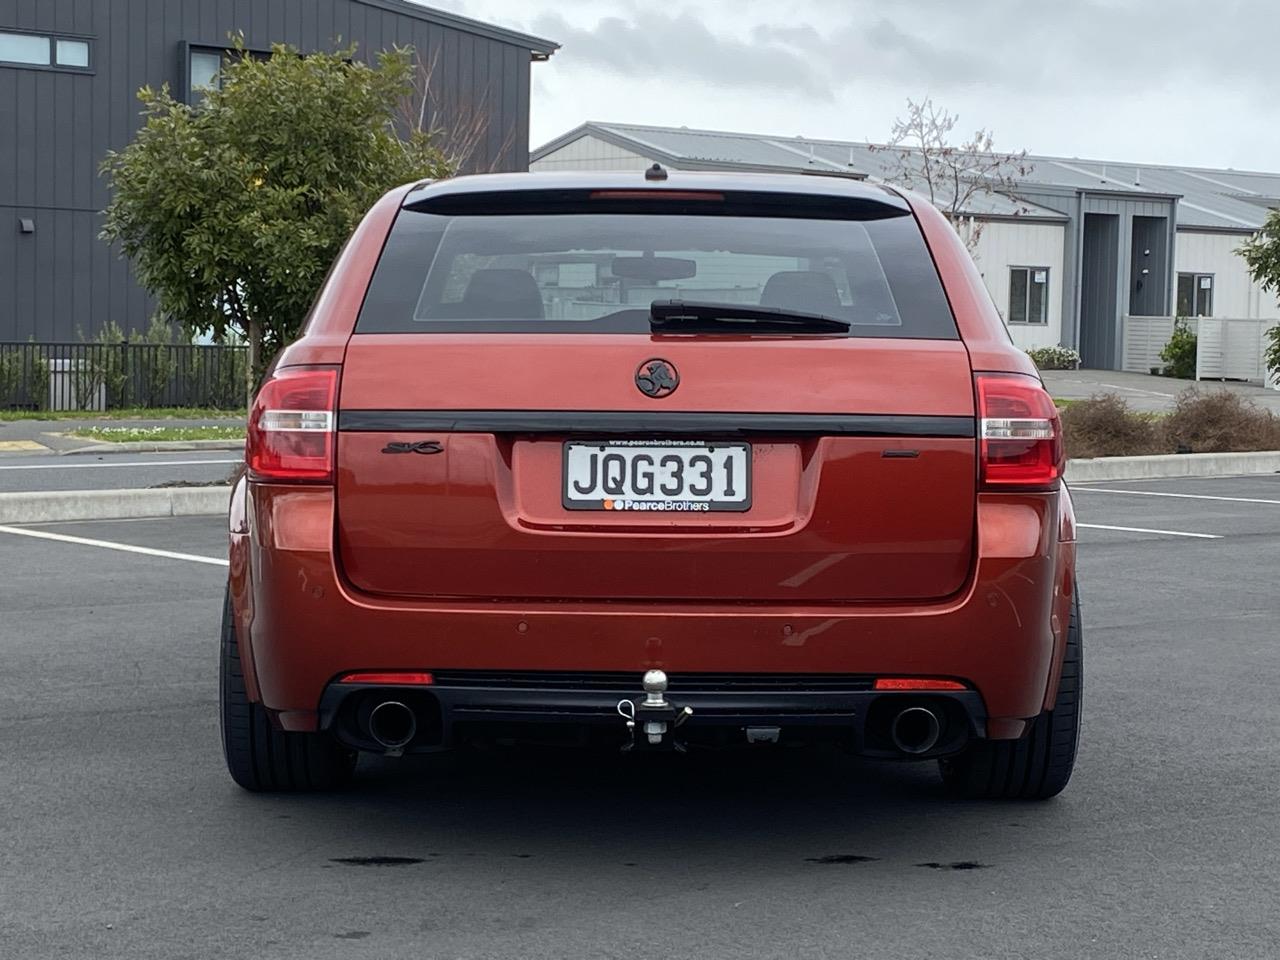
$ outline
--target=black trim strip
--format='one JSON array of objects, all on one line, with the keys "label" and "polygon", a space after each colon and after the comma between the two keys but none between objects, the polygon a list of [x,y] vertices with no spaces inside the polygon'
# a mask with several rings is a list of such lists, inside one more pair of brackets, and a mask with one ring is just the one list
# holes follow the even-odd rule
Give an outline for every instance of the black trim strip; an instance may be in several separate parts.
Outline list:
[{"label": "black trim strip", "polygon": [[777,436],[781,435],[975,438],[975,419],[969,416],[755,413],[514,410],[342,410],[339,414],[340,432],[449,432],[515,434],[670,436],[722,437]]}]

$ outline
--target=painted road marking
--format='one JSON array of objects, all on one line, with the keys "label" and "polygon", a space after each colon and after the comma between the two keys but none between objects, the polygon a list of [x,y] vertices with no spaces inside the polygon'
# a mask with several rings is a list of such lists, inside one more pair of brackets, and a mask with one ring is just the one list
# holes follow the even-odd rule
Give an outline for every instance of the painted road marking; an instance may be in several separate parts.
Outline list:
[{"label": "painted road marking", "polygon": [[0,441],[0,452],[13,452],[38,451],[49,452],[49,448],[44,445],[32,440],[10,440],[8,441]]},{"label": "painted road marking", "polygon": [[237,464],[242,462],[241,457],[232,459],[214,459],[171,461],[144,461],[88,463],[24,464],[0,465],[0,470],[28,470],[51,469],[60,470],[80,468],[150,467],[185,466],[213,464]]},{"label": "painted road marking", "polygon": [[1180,531],[1108,525],[1085,523],[1078,523],[1077,527],[1081,528],[1150,534],[1203,539],[1224,539],[1221,535],[1208,534]]},{"label": "painted road marking", "polygon": [[1179,493],[1091,487],[1074,487],[1070,488],[1073,494],[1080,491],[1109,493],[1127,495],[1189,499],[1232,502],[1280,505],[1280,500],[1272,499],[1236,497]]},{"label": "painted road marking", "polygon": [[229,560],[119,543],[36,530],[6,526],[0,526],[0,533],[15,535],[95,547],[168,559],[173,559],[219,566],[229,566]]}]

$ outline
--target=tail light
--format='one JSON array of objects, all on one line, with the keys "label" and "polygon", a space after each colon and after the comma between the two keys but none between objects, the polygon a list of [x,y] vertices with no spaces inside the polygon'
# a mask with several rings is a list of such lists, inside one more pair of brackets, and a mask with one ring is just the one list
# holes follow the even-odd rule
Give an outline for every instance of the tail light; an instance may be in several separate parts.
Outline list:
[{"label": "tail light", "polygon": [[976,380],[980,427],[981,458],[980,479],[982,489],[1004,491],[1046,491],[1056,489],[1064,464],[1064,448],[1060,418],[1052,399],[1036,379],[1018,374],[978,374]]},{"label": "tail light", "polygon": [[336,405],[338,372],[336,367],[313,366],[280,368],[259,389],[249,416],[246,444],[246,464],[251,479],[274,482],[332,482],[334,469]]}]

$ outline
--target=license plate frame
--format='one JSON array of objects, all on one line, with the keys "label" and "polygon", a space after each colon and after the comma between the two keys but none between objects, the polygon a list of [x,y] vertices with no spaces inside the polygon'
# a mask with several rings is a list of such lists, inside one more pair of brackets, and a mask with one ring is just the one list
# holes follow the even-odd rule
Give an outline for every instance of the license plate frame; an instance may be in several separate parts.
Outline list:
[{"label": "license plate frame", "polygon": [[[561,496],[565,510],[603,512],[653,513],[668,515],[748,512],[752,504],[753,451],[751,443],[735,441],[682,440],[574,439],[562,443]],[[706,495],[683,496],[663,494],[661,480],[655,479],[655,493],[635,495],[629,488],[634,475],[633,458],[627,461],[627,491],[615,497],[584,498],[581,491],[577,497],[570,496],[571,455],[575,448],[595,448],[598,453],[610,454],[630,452],[632,457],[644,454],[681,457],[683,463],[681,478],[693,456],[713,456],[712,483],[717,472],[728,482],[729,476],[724,468],[725,459],[731,459],[735,465],[730,490],[722,482]],[[740,485],[742,492],[741,499],[719,499],[719,495],[736,492]],[[716,463],[715,453],[726,455]],[[674,479],[668,470],[665,478],[668,482]]]}]

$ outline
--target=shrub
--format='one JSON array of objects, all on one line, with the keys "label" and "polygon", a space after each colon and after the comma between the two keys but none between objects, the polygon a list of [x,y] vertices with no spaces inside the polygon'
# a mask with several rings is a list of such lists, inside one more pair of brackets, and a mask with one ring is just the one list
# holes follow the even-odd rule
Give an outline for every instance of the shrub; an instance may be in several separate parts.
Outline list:
[{"label": "shrub", "polygon": [[18,402],[18,397],[25,382],[24,358],[22,353],[17,350],[5,350],[0,347],[0,409],[16,406]]},{"label": "shrub", "polygon": [[1160,357],[1167,364],[1163,375],[1183,379],[1195,379],[1198,338],[1186,317],[1180,317],[1175,320],[1174,329],[1170,339],[1160,352]]},{"label": "shrub", "polygon": [[247,350],[231,350],[210,346],[195,346],[181,352],[176,372],[186,403],[210,407],[233,408],[243,402],[248,360]]},{"label": "shrub", "polygon": [[41,410],[47,405],[49,389],[49,365],[46,359],[35,352],[18,347],[7,349],[0,348],[0,410],[30,408]]},{"label": "shrub", "polygon": [[1226,390],[1203,392],[1189,389],[1178,395],[1174,410],[1160,423],[1166,452],[1218,452],[1260,450],[1280,450],[1280,419],[1237,394]]},{"label": "shrub", "polygon": [[1081,360],[1080,354],[1075,350],[1070,348],[1054,345],[1027,349],[1027,353],[1039,370],[1070,370],[1079,368]]},{"label": "shrub", "polygon": [[[152,320],[145,334],[136,332],[130,338],[130,343],[136,346],[149,347],[141,355],[145,357],[141,369],[135,377],[135,383],[140,395],[141,406],[159,406],[163,400],[176,366],[171,346],[173,341],[173,328],[157,315]],[[134,358],[140,355],[135,348]]]},{"label": "shrub", "polygon": [[1134,412],[1122,398],[1114,394],[1105,394],[1072,403],[1060,411],[1064,432],[1067,456],[1085,458],[1104,456],[1144,455],[1161,452],[1161,440],[1153,415]]},{"label": "shrub", "polygon": [[[108,409],[129,406],[129,376],[124,331],[113,321],[108,321],[99,331],[92,342],[96,347],[88,351],[83,363],[84,371],[76,375],[77,385],[83,379],[89,392],[88,401],[92,402],[92,393],[98,384],[105,386],[106,391],[105,402]],[[79,405],[84,408],[85,402]]]}]

